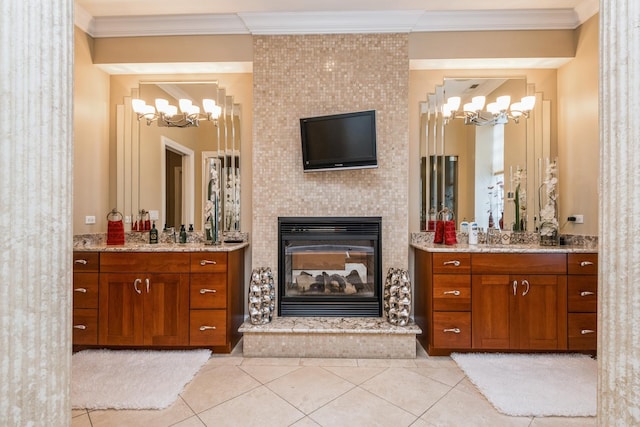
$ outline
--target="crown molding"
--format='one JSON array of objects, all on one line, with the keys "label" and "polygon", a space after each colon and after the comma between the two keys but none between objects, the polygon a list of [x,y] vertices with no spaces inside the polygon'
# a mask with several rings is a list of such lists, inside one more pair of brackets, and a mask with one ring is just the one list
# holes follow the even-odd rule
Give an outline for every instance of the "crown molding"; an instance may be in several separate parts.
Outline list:
[{"label": "crown molding", "polygon": [[238,14],[253,35],[297,34],[329,34],[352,33],[409,33],[423,14],[424,10],[391,10],[389,11],[359,11],[337,12],[298,12],[276,13],[242,13]]},{"label": "crown molding", "polygon": [[92,35],[92,29],[93,19],[92,15],[88,12],[81,6],[74,2],[74,24],[87,34]]},{"label": "crown molding", "polygon": [[598,11],[598,0],[590,0],[578,9],[546,9],[447,11],[405,10],[330,12],[294,12],[172,15],[105,17],[92,18],[85,10],[76,5],[75,18],[76,25],[95,38],[182,35],[249,34],[260,35],[291,34],[311,34],[417,32],[445,31],[526,30],[574,29]]},{"label": "crown molding", "polygon": [[575,10],[580,22],[583,23],[599,12],[599,0],[585,0],[576,6]]},{"label": "crown molding", "polygon": [[414,59],[410,60],[410,70],[414,71],[421,70],[446,69],[451,70],[478,69],[555,69],[559,68],[574,58],[557,57],[559,58],[458,58],[436,59]]},{"label": "crown molding", "polygon": [[574,29],[580,24],[577,13],[572,9],[528,9],[524,10],[486,10],[464,11],[426,11],[413,29],[414,32],[450,31],[477,31],[500,30],[541,30]]},{"label": "crown molding", "polygon": [[177,62],[175,63],[126,63],[104,64],[94,64],[99,68],[105,72],[112,75],[125,74],[139,75],[140,74],[156,75],[177,74],[191,74],[195,75],[202,74],[249,73],[253,73],[253,62]]}]

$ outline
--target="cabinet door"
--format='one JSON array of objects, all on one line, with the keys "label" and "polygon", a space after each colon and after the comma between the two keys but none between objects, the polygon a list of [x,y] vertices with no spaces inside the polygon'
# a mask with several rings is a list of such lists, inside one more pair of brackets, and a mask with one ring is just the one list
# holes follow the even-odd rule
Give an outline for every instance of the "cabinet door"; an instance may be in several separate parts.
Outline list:
[{"label": "cabinet door", "polygon": [[99,298],[99,328],[98,343],[102,345],[137,345],[142,344],[143,334],[142,324],[143,300],[143,286],[139,275],[131,273],[127,274],[110,273],[100,275]]},{"label": "cabinet door", "polygon": [[535,350],[545,350],[566,349],[567,324],[566,309],[567,296],[566,291],[566,276],[544,275],[531,275],[527,276],[512,276],[512,279],[518,281],[517,295],[514,301],[516,306],[512,309],[513,337],[513,347],[518,349]]},{"label": "cabinet door", "polygon": [[147,345],[167,346],[174,345],[188,345],[189,337],[189,274],[145,274],[142,285],[144,298],[143,322],[144,336],[142,344]]},{"label": "cabinet door", "polygon": [[514,297],[509,275],[473,275],[472,280],[472,349],[510,349],[510,313],[511,301]]}]

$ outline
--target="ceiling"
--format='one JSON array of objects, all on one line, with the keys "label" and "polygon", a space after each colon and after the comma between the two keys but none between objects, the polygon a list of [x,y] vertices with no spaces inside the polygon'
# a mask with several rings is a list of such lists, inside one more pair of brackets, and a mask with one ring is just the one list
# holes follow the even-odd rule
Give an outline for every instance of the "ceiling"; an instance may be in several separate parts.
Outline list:
[{"label": "ceiling", "polygon": [[[180,35],[254,34],[403,33],[441,31],[526,30],[574,29],[598,12],[600,0],[329,0],[316,1],[304,0],[75,0],[75,24],[93,38]],[[252,64],[238,63],[186,63],[182,64],[113,64],[103,68],[111,74],[179,73],[181,66],[193,72],[195,66],[201,72],[249,72]],[[412,70],[428,67],[445,68],[503,68],[507,67],[554,68],[559,64],[546,58],[528,59],[524,62],[518,57],[510,61],[467,60],[468,64],[460,61],[454,63],[428,64],[412,61]]]}]

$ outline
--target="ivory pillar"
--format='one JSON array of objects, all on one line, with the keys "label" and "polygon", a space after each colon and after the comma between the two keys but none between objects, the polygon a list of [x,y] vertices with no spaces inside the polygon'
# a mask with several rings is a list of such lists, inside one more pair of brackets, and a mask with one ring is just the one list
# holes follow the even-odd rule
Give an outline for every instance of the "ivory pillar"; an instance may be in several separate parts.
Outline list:
[{"label": "ivory pillar", "polygon": [[600,191],[599,258],[600,262],[599,285],[598,362],[599,363],[598,424],[602,426],[623,426],[640,425],[640,129],[634,120],[640,113],[640,2],[636,0],[600,0],[600,159],[601,178]]},{"label": "ivory pillar", "polygon": [[0,2],[0,116],[0,226],[1,230],[0,263],[0,424],[10,426],[62,426],[70,424],[71,413],[69,397],[71,346],[72,161],[73,155],[72,103],[73,99],[73,0],[11,0]]}]

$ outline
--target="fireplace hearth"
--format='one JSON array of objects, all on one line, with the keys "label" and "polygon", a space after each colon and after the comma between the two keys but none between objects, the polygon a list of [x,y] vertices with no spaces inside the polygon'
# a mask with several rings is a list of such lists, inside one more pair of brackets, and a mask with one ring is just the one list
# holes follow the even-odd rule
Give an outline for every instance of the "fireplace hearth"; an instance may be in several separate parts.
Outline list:
[{"label": "fireplace hearth", "polygon": [[278,259],[278,314],[282,316],[381,317],[381,293],[382,286],[381,269],[381,217],[279,217],[278,222],[279,248]]}]

